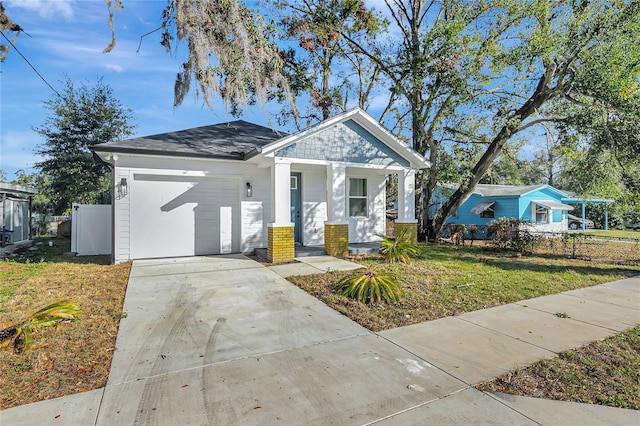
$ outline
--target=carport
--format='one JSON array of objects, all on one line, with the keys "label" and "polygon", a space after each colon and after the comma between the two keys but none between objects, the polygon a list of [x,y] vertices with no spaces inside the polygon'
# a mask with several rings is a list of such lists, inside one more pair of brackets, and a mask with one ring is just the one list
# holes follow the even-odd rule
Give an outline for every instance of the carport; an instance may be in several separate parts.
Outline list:
[{"label": "carport", "polygon": [[613,202],[614,200],[609,199],[595,198],[586,198],[584,199],[572,197],[570,198],[563,198],[562,201],[564,203],[581,206],[581,218],[583,219],[581,224],[582,228],[582,231],[585,231],[585,221],[584,221],[586,210],[586,205],[589,204],[593,205],[596,204],[604,204],[604,230],[608,230],[608,204]]}]

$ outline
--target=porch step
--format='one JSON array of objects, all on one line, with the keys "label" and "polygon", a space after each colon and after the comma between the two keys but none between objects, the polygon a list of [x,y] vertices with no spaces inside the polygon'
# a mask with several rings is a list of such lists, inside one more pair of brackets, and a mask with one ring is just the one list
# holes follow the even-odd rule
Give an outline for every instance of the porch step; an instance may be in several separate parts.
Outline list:
[{"label": "porch step", "polygon": [[380,243],[373,242],[371,243],[359,243],[349,244],[349,255],[360,255],[375,254],[379,254],[381,247]]},{"label": "porch step", "polygon": [[[348,251],[349,255],[357,255],[380,254],[381,244],[373,242],[375,243],[365,243],[349,244]],[[327,254],[323,246],[295,246],[295,257],[324,256]],[[256,248],[254,253],[260,260],[260,261],[268,262],[267,253],[267,248]]]}]

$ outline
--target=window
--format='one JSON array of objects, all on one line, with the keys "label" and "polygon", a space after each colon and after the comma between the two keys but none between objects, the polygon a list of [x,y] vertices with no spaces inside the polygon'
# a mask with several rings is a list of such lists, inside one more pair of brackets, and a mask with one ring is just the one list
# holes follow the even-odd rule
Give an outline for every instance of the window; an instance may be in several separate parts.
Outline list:
[{"label": "window", "polygon": [[290,179],[290,189],[293,190],[297,190],[298,188],[298,181],[297,176],[291,176]]},{"label": "window", "polygon": [[494,218],[495,214],[494,207],[495,207],[495,203],[493,203],[483,211],[480,213],[480,217],[483,218]]},{"label": "window", "polygon": [[494,218],[495,214],[495,201],[479,201],[471,210],[471,214],[479,214],[481,218]]},{"label": "window", "polygon": [[367,197],[367,180],[362,178],[349,178],[349,217],[364,217],[368,216]]},{"label": "window", "polygon": [[547,223],[548,221],[548,210],[546,207],[539,205],[535,205],[535,222],[538,223]]}]

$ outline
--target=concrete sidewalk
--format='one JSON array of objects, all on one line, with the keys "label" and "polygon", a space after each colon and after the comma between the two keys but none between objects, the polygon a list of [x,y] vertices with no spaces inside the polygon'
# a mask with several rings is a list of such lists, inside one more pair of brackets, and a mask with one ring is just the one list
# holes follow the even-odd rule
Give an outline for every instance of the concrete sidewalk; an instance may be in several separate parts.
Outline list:
[{"label": "concrete sidewalk", "polygon": [[[286,281],[282,276],[356,268],[352,263],[326,257],[298,259],[305,263],[266,267],[240,255],[140,261],[134,262],[123,309],[128,315],[121,322],[108,385],[103,389],[0,411],[0,425],[49,424],[80,425],[149,424],[157,425],[296,424],[341,425],[382,424],[640,424],[640,412],[613,408],[478,392],[471,385],[511,369],[612,334],[640,323],[640,277],[373,334]],[[557,318],[555,312],[566,312],[571,318]]]}]

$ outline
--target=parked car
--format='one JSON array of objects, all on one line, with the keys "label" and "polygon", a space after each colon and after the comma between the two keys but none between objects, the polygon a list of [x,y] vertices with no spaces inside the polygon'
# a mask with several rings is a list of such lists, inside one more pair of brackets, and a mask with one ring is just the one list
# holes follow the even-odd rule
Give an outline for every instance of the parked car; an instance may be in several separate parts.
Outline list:
[{"label": "parked car", "polygon": [[633,222],[625,221],[623,224],[625,228],[630,229],[640,229],[640,222]]},{"label": "parked car", "polygon": [[[569,219],[569,229],[574,230],[581,229],[582,227],[582,223],[583,219],[579,217],[570,214],[568,215]],[[588,229],[592,229],[595,227],[593,221],[588,219],[585,219],[585,228]]]}]

